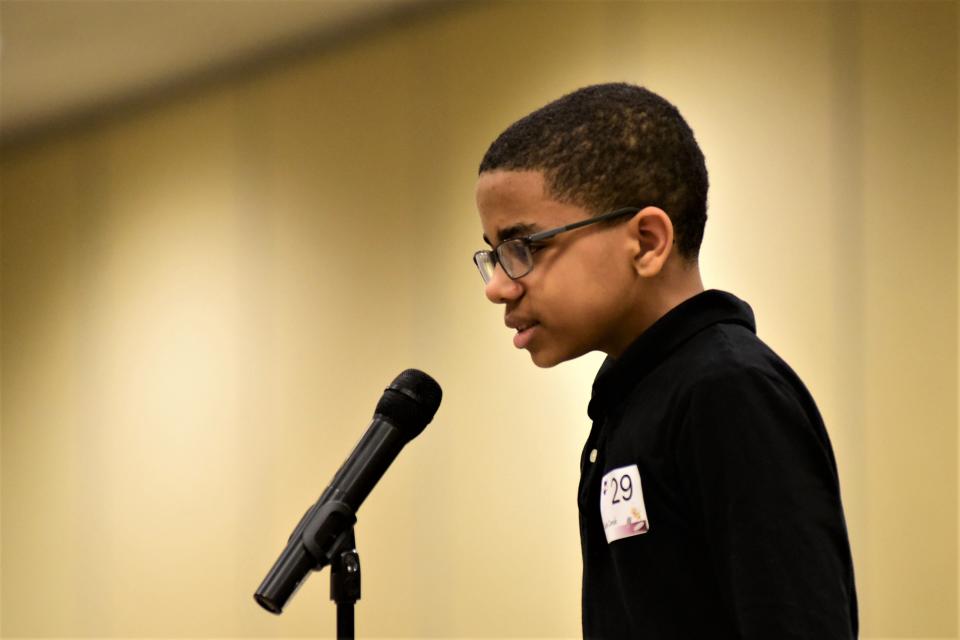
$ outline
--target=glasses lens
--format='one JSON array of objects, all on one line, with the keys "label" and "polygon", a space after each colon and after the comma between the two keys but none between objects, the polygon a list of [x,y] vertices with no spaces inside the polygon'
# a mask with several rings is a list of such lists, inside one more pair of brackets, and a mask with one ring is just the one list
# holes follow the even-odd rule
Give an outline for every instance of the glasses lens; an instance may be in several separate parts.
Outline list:
[{"label": "glasses lens", "polygon": [[508,275],[512,278],[519,278],[527,274],[532,268],[532,256],[526,243],[519,239],[504,242],[498,247],[497,251],[500,261]]},{"label": "glasses lens", "polygon": [[484,282],[487,283],[491,278],[495,267],[495,263],[492,251],[479,251],[475,253],[473,258],[476,265]]}]

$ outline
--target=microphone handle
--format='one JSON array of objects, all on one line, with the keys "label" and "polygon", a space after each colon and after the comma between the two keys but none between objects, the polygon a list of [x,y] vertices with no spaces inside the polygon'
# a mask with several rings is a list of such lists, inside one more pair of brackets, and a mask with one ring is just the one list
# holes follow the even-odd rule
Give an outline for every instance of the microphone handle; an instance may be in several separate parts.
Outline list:
[{"label": "microphone handle", "polygon": [[255,592],[254,597],[261,606],[272,613],[277,614],[282,613],[283,606],[298,589],[311,570],[317,566],[317,562],[307,549],[299,538],[295,540],[291,540]]},{"label": "microphone handle", "polygon": [[330,484],[318,502],[320,504],[331,499],[338,500],[345,503],[356,512],[407,442],[399,430],[382,416],[376,413],[371,424],[346,460],[338,470]]},{"label": "microphone handle", "polygon": [[366,431],[316,502],[308,508],[288,539],[288,544],[300,539],[307,525],[314,515],[323,505],[331,500],[337,500],[347,503],[356,511],[372,490],[378,480],[406,444],[396,428],[377,413]]}]

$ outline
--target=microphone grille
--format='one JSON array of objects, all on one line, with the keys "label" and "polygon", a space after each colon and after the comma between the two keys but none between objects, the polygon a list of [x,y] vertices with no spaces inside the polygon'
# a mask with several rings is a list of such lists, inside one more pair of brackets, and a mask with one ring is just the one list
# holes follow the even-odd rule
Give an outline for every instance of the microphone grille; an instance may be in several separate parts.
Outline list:
[{"label": "microphone grille", "polygon": [[433,418],[442,400],[442,388],[431,376],[417,369],[407,369],[398,375],[385,391],[377,405],[375,412],[387,418],[401,433],[408,441],[420,434]]}]

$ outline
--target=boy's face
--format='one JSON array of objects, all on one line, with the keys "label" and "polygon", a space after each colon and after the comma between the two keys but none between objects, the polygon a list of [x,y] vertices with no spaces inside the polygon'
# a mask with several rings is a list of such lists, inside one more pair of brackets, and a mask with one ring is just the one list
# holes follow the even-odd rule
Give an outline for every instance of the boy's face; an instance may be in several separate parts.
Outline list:
[{"label": "boy's face", "polygon": [[[637,279],[630,256],[630,242],[624,224],[608,225],[599,224],[559,234],[533,252],[533,271],[515,280],[510,279],[499,264],[484,290],[491,302],[505,304],[505,324],[515,331],[514,346],[528,350],[534,363],[542,367],[549,367],[592,351],[617,352],[631,328],[630,316],[636,312],[635,304]],[[579,206],[554,200],[546,194],[543,173],[536,171],[493,171],[481,175],[476,186],[476,199],[485,241],[493,248],[505,240],[558,227],[590,217],[589,212]]]}]

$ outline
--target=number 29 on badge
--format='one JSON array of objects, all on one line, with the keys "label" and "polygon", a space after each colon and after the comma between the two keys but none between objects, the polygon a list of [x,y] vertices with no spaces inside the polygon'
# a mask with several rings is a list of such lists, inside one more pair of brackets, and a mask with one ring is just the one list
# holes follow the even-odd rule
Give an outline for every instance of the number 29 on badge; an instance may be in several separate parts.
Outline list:
[{"label": "number 29 on badge", "polygon": [[628,537],[645,534],[650,528],[644,503],[638,465],[630,465],[611,470],[604,475],[601,482],[600,509],[604,530],[608,543]]}]

